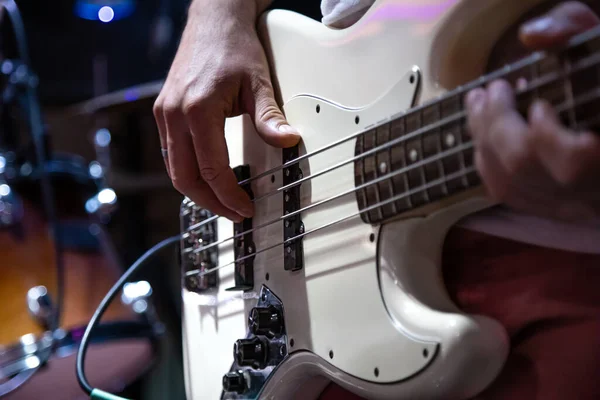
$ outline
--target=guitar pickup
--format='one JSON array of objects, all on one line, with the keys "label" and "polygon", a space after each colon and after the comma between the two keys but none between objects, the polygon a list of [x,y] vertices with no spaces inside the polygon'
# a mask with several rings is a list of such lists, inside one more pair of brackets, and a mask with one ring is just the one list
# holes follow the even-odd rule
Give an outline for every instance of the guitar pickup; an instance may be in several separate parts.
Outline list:
[{"label": "guitar pickup", "polygon": [[[234,255],[235,259],[234,274],[235,286],[226,290],[231,291],[245,291],[252,290],[254,286],[254,262],[256,249],[253,240],[253,222],[252,218],[247,218],[239,223],[234,223],[234,234],[236,237],[233,242],[234,246]],[[246,180],[250,178],[250,167],[246,165],[233,168],[238,182]],[[241,186],[244,191],[249,195],[250,199],[255,199],[249,183]]]},{"label": "guitar pickup", "polygon": [[[285,217],[284,224],[284,240],[286,243],[284,246],[284,270],[295,271],[302,269],[303,263],[303,246],[302,237],[288,242],[289,239],[295,237],[304,233],[304,227],[300,213],[290,217],[286,216],[300,209],[301,205],[300,196],[300,184],[284,191],[283,196],[283,208]],[[303,174],[298,163],[283,169],[283,185],[286,186],[295,182],[303,178]],[[291,148],[283,149],[282,153],[284,164],[297,158],[299,152],[297,146]]]}]

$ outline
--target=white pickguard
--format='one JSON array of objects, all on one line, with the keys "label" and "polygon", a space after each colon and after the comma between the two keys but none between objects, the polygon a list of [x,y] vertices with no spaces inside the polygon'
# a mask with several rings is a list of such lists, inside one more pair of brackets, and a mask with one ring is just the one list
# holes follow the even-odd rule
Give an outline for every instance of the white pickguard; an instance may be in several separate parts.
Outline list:
[{"label": "white pickguard", "polygon": [[[500,370],[509,348],[503,328],[487,318],[463,315],[447,297],[440,274],[441,247],[448,228],[462,217],[489,205],[482,199],[475,198],[445,208],[424,218],[413,218],[385,225],[381,230],[356,218],[304,237],[304,268],[295,274],[283,269],[283,246],[257,254],[254,262],[255,290],[265,284],[283,301],[288,337],[295,340],[288,359],[276,369],[263,392],[264,398],[312,400],[330,379],[365,397],[393,399],[437,398],[448,399],[472,396],[489,384]],[[423,78],[419,101],[427,100],[445,91],[449,84],[482,72],[484,59],[480,55],[469,68],[462,68],[456,54],[470,55],[460,43],[461,37],[469,36],[469,25],[462,22],[491,13],[499,14],[483,35],[471,39],[475,48],[489,48],[505,26],[539,0],[523,1],[510,7],[500,0],[430,0],[417,3],[407,0],[380,0],[356,26],[340,32],[327,29],[317,23],[289,12],[271,12],[263,22],[261,32],[288,120],[303,133],[302,153],[311,152],[410,108],[416,94],[409,80],[417,65]],[[246,335],[248,312],[256,305],[257,293],[225,292],[233,283],[233,266],[219,270],[221,282],[218,296],[183,292],[186,386],[189,399],[218,399],[222,391],[221,380],[233,362],[233,343]],[[253,176],[282,164],[281,151],[267,146],[258,138],[247,118],[229,119],[226,130],[232,166],[249,164]],[[301,185],[301,206],[306,206],[354,188],[354,164],[349,164]],[[359,211],[354,194],[301,214],[306,231]],[[354,140],[299,163],[305,177],[354,156]],[[282,215],[284,201],[280,193],[256,204],[255,227]],[[253,240],[258,250],[283,241],[282,222],[254,232]],[[252,189],[257,198],[282,186],[282,171],[254,182]],[[219,264],[233,262],[232,241],[219,246]],[[233,235],[233,224],[219,218],[219,240]]]}]

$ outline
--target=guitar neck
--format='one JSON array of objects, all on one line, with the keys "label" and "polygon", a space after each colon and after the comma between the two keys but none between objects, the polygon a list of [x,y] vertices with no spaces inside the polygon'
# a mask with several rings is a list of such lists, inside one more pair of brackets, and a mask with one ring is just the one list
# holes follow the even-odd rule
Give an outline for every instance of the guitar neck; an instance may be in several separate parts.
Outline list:
[{"label": "guitar neck", "polygon": [[544,99],[554,107],[563,123],[576,132],[596,128],[600,123],[599,107],[600,91],[600,29],[595,29],[573,39],[567,46],[556,52],[539,52],[458,88],[439,98],[411,110],[365,132],[356,139],[355,155],[359,158],[355,163],[355,183],[359,208],[366,211],[360,215],[365,223],[377,223],[424,206],[432,204],[480,186],[481,182],[474,168],[472,140],[467,132],[464,99],[467,92],[478,87],[483,87],[494,80],[503,79],[512,84],[516,92],[517,109],[524,115],[535,100]]}]

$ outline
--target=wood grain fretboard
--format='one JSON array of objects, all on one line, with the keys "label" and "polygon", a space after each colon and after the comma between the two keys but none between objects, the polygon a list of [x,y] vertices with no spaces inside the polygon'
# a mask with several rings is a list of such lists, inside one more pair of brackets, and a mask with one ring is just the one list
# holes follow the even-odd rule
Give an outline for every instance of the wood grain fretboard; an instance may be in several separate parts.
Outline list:
[{"label": "wood grain fretboard", "polygon": [[473,164],[473,144],[467,131],[464,98],[467,92],[477,87],[484,87],[494,80],[504,79],[516,88],[518,109],[525,116],[529,107],[536,99],[544,99],[554,106],[564,124],[576,132],[600,127],[600,29],[594,29],[575,38],[560,51],[535,53],[526,58],[450,92],[439,98],[394,117],[390,121],[369,129],[357,138],[355,154],[359,158],[355,163],[355,186],[360,189],[356,193],[359,209],[370,209],[360,215],[364,222],[374,224],[477,187],[481,184]]}]

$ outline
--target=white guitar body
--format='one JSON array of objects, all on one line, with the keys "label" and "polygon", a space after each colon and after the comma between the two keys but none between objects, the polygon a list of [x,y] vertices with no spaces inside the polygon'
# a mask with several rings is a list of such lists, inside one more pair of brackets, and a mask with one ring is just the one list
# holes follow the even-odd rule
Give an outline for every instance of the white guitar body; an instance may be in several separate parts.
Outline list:
[{"label": "white guitar body", "polygon": [[[234,360],[233,343],[247,334],[249,311],[256,306],[260,288],[265,285],[283,302],[288,354],[282,363],[268,371],[268,379],[260,391],[260,399],[316,399],[330,380],[367,399],[458,399],[472,397],[489,385],[501,371],[510,347],[506,333],[498,323],[486,317],[464,314],[450,301],[443,284],[440,265],[442,244],[450,227],[467,215],[491,205],[482,198],[472,194],[445,202],[443,207],[432,208],[375,227],[357,217],[303,237],[304,260],[303,269],[294,273],[283,269],[283,245],[258,254],[254,261],[254,290],[245,293],[224,291],[233,285],[233,264],[219,270],[219,288],[211,293],[195,293],[183,289],[185,374],[188,399],[221,399],[223,374],[229,372]],[[357,24],[346,30],[331,30],[314,21],[288,11],[268,12],[258,28],[266,47],[276,86],[289,121],[303,133],[300,153],[311,152],[433,98],[484,73],[487,54],[506,28],[541,0],[509,2],[502,0],[379,0]],[[232,167],[247,163],[253,176],[282,164],[281,150],[263,145],[246,118],[228,120],[226,131]],[[354,164],[349,164],[300,185],[301,203],[303,207],[355,188]],[[306,232],[359,211],[354,193],[301,214]],[[304,177],[355,156],[354,139],[300,163]],[[281,193],[256,203],[255,227],[282,215],[284,200]],[[283,222],[252,232],[257,251],[283,241]],[[282,186],[283,172],[279,171],[253,183],[252,188],[255,198]],[[219,265],[234,262],[233,241],[219,245]],[[219,241],[233,235],[233,224],[222,218],[218,220]]]}]

